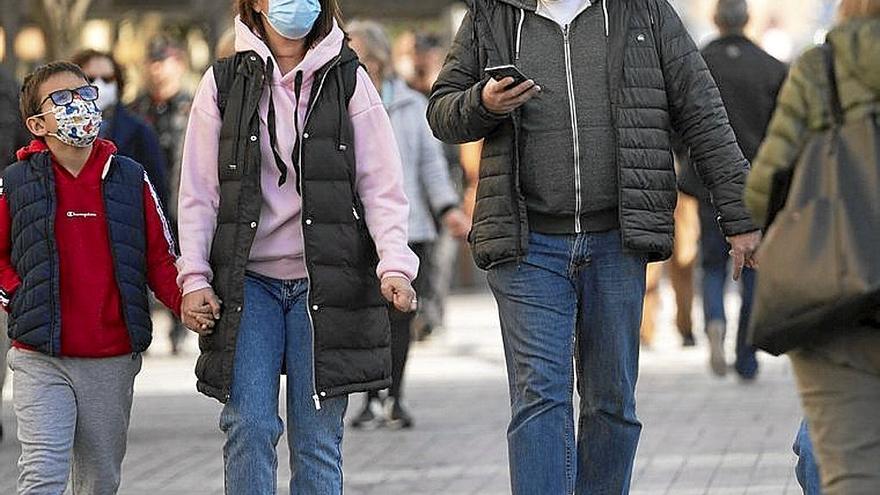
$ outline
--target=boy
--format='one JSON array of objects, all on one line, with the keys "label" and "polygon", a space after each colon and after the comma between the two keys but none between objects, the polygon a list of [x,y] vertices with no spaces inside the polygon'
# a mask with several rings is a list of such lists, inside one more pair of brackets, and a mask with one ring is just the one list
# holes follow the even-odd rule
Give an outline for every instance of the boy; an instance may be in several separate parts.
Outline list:
[{"label": "boy", "polygon": [[13,372],[14,406],[22,448],[18,494],[63,494],[71,476],[74,494],[114,494],[118,489],[127,436],[134,379],[141,367],[141,356],[152,340],[147,288],[148,284],[161,302],[179,314],[181,294],[177,286],[174,246],[152,186],[139,163],[117,155],[114,143],[97,139],[102,115],[95,104],[98,89],[88,83],[80,68],[63,61],[41,67],[25,79],[21,94],[21,115],[35,140],[17,153],[19,161],[4,171],[0,195],[0,302],[10,314],[9,335],[13,342],[8,361]]}]

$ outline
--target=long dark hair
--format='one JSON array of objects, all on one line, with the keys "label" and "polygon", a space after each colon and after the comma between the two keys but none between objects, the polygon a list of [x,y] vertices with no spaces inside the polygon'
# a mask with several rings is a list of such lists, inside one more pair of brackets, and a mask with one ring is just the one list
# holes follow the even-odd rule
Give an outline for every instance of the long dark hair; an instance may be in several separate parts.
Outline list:
[{"label": "long dark hair", "polygon": [[[334,19],[342,26],[343,22],[341,10],[337,0],[320,0],[321,12],[312,29],[304,40],[306,49],[310,49],[317,45],[317,44],[332,31]],[[236,9],[243,23],[248,26],[251,30],[260,36],[264,41],[268,41],[268,37],[263,22],[262,15],[254,10],[253,6],[256,0],[235,0]]]}]

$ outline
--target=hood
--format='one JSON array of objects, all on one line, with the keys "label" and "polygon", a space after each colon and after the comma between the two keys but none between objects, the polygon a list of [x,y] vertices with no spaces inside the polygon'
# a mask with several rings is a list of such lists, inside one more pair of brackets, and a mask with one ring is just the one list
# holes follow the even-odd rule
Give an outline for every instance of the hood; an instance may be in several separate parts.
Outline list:
[{"label": "hood", "polygon": [[830,32],[828,37],[835,47],[835,54],[839,63],[848,68],[856,79],[876,93],[880,93],[880,39],[880,18],[853,20],[839,26]]},{"label": "hood", "polygon": [[[110,141],[98,138],[94,143],[92,153],[89,160],[98,160],[105,163],[117,150],[115,144]],[[16,156],[19,161],[23,161],[27,160],[34,155],[50,152],[47,144],[41,140],[35,139],[30,142],[28,146],[22,148],[17,151]]]},{"label": "hood", "polygon": [[523,9],[532,12],[536,12],[538,7],[538,0],[494,0],[501,3],[505,3],[517,8]]},{"label": "hood", "polygon": [[[334,25],[330,33],[314,47],[308,50],[302,62],[293,70],[282,76],[276,62],[274,80],[277,84],[278,80],[293,79],[297,71],[304,71],[304,78],[311,78],[315,72],[339,55],[345,40],[345,34],[339,25],[334,20]],[[237,15],[235,19],[235,48],[236,52],[254,51],[262,58],[264,62],[270,58],[274,59],[268,46],[259,36],[248,28]]]}]

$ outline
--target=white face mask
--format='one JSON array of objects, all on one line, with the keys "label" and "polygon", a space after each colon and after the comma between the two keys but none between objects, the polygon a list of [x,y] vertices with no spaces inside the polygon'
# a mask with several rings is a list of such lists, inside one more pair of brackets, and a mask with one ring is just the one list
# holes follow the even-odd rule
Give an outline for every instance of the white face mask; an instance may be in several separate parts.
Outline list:
[{"label": "white face mask", "polygon": [[94,79],[93,85],[99,89],[99,95],[96,104],[102,112],[115,105],[119,101],[118,88],[118,84],[115,82],[108,82],[101,78]]}]

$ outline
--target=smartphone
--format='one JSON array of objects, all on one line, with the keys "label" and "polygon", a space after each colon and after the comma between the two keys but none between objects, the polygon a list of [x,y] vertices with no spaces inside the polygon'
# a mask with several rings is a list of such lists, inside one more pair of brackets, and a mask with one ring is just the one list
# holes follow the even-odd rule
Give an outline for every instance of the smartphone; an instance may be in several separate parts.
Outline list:
[{"label": "smartphone", "polygon": [[500,66],[490,67],[485,69],[484,72],[494,79],[499,82],[508,77],[513,78],[514,82],[505,89],[509,89],[529,80],[529,78],[522,73],[515,65],[502,65]]}]

